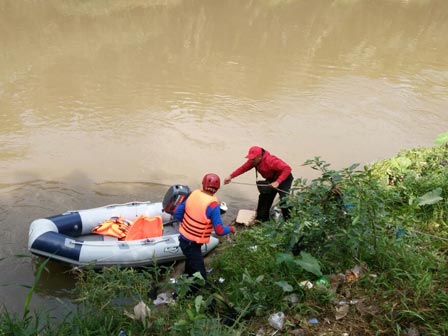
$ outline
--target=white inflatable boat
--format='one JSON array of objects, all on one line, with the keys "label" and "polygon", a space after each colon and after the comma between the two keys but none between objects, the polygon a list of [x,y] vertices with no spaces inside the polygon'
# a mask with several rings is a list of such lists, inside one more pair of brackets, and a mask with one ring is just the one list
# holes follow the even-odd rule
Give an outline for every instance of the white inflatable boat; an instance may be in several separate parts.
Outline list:
[{"label": "white inflatable boat", "polygon": [[[28,250],[34,254],[78,266],[86,266],[90,265],[95,268],[115,265],[127,267],[136,267],[154,264],[160,264],[185,258],[179,246],[178,235],[178,229],[179,223],[171,220],[171,215],[163,211],[161,202],[157,203],[145,202],[131,202],[131,203],[111,205],[91,209],[75,211],[69,211],[59,215],[34,220],[31,224],[29,230]],[[113,237],[94,234],[90,231],[99,224],[115,216],[119,216],[130,221],[134,221],[141,215],[150,217],[161,216],[163,223],[163,236],[154,238],[147,238],[138,240],[124,241]],[[212,236],[209,243],[202,246],[202,251],[205,255],[218,245],[219,241],[216,237]]]}]

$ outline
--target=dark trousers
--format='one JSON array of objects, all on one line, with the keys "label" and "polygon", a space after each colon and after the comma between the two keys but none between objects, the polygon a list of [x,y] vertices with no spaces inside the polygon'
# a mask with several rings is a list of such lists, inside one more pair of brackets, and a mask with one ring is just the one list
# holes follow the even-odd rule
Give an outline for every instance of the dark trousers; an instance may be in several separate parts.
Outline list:
[{"label": "dark trousers", "polygon": [[257,210],[256,220],[263,221],[268,221],[270,216],[270,210],[274,200],[278,192],[280,199],[280,204],[283,216],[285,220],[289,219],[290,215],[290,208],[283,205],[285,198],[289,193],[293,180],[293,176],[291,173],[279,186],[278,189],[271,188],[267,191],[259,194]]},{"label": "dark trousers", "polygon": [[188,276],[192,276],[195,272],[200,272],[205,281],[207,278],[206,271],[205,267],[204,260],[201,250],[202,245],[192,241],[188,240],[181,236],[179,236],[179,245],[182,251],[186,258],[185,263],[185,272]]}]

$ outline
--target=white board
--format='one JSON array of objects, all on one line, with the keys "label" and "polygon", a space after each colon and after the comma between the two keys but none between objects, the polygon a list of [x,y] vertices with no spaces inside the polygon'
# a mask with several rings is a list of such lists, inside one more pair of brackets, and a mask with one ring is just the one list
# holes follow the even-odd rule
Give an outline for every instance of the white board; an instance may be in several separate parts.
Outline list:
[{"label": "white board", "polygon": [[246,226],[250,226],[254,224],[255,219],[256,215],[256,211],[252,210],[240,209],[237,216],[236,221],[237,224],[241,224]]}]

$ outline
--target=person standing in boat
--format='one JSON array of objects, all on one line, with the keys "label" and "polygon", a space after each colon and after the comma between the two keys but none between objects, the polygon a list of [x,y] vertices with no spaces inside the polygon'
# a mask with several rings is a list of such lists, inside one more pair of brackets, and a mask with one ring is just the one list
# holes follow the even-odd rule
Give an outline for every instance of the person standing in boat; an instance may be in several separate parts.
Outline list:
[{"label": "person standing in boat", "polygon": [[[185,273],[191,276],[198,271],[206,281],[207,279],[205,266],[203,256],[201,250],[202,245],[209,242],[213,229],[217,235],[223,236],[236,231],[234,226],[225,226],[222,221],[221,217],[220,204],[215,194],[220,187],[220,179],[218,175],[212,173],[208,173],[203,177],[202,184],[202,189],[194,190],[175,210],[173,214],[174,218],[181,222],[179,230],[179,237],[180,247],[186,258],[185,265]],[[197,291],[197,287],[190,289],[194,292]]]},{"label": "person standing in boat", "polygon": [[259,188],[260,193],[259,195],[255,219],[262,222],[269,220],[270,209],[278,192],[280,197],[282,214],[285,220],[289,219],[290,215],[290,208],[284,206],[285,197],[288,195],[293,181],[292,169],[286,162],[271,154],[266,150],[258,146],[254,146],[249,149],[247,156],[246,154],[247,161],[224,179],[224,184],[230,183],[232,179],[254,168],[256,173],[256,180],[258,177],[258,172],[265,180],[266,186]]}]

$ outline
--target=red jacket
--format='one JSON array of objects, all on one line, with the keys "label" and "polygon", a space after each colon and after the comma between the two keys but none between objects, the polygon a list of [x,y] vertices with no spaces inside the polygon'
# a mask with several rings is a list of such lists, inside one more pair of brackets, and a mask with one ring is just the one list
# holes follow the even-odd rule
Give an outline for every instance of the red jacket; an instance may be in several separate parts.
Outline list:
[{"label": "red jacket", "polygon": [[231,178],[234,178],[246,172],[255,167],[256,169],[262,176],[264,178],[271,182],[277,181],[280,185],[291,173],[292,169],[287,163],[275,156],[270,154],[268,151],[264,150],[261,161],[259,163],[256,167],[253,165],[251,160],[247,160],[244,164],[231,173]]}]

